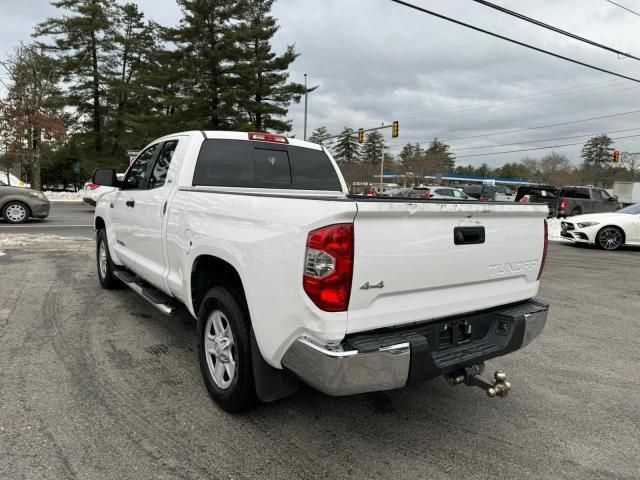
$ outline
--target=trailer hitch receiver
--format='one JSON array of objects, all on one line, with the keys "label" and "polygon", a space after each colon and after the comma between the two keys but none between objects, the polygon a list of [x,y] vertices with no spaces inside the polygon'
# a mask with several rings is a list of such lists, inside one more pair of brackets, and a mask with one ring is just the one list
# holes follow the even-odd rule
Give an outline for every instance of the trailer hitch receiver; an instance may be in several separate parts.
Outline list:
[{"label": "trailer hitch receiver", "polygon": [[506,380],[506,372],[499,370],[494,373],[494,381],[485,380],[481,375],[484,369],[484,363],[477,365],[473,365],[448,375],[447,379],[450,384],[454,386],[460,384],[464,384],[468,386],[475,386],[484,390],[489,398],[499,397],[505,398],[511,389],[511,383]]}]

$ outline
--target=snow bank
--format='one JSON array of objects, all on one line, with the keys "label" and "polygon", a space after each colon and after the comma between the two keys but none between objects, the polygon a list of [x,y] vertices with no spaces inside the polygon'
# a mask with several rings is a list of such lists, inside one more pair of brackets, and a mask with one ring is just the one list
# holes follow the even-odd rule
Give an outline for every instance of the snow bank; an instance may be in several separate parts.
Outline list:
[{"label": "snow bank", "polygon": [[88,237],[64,237],[53,235],[34,235],[28,234],[0,233],[0,248],[11,248],[36,245],[49,246],[56,244],[72,244],[89,242],[93,240]]},{"label": "snow bank", "polygon": [[76,192],[62,192],[44,191],[45,196],[52,202],[82,202],[83,193],[82,191]]}]

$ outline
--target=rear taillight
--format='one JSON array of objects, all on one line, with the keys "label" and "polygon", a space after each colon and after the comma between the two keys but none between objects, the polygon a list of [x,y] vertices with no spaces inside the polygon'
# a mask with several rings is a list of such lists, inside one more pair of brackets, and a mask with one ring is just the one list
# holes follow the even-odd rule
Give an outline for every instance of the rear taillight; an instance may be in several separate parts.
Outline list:
[{"label": "rear taillight", "polygon": [[101,185],[94,183],[91,183],[87,184],[87,186],[90,190],[94,190],[100,187]]},{"label": "rear taillight", "polygon": [[547,255],[548,247],[548,224],[546,218],[544,221],[544,231],[543,250],[542,261],[541,259],[540,267],[537,279],[538,281],[541,277],[545,264]]},{"label": "rear taillight", "polygon": [[566,210],[567,206],[567,199],[562,199],[561,204],[560,206],[561,210]]},{"label": "rear taillight", "polygon": [[333,312],[347,311],[348,307],[351,288],[353,268],[354,234],[353,224],[335,224],[310,232],[307,240],[303,281],[303,288],[314,304],[324,311]]},{"label": "rear taillight", "polygon": [[273,143],[288,144],[288,138],[285,136],[266,133],[252,132],[248,134],[249,140],[267,142]]},{"label": "rear taillight", "polygon": [[425,195],[425,199],[429,199],[433,197],[432,193],[430,191],[426,191],[428,192]]}]

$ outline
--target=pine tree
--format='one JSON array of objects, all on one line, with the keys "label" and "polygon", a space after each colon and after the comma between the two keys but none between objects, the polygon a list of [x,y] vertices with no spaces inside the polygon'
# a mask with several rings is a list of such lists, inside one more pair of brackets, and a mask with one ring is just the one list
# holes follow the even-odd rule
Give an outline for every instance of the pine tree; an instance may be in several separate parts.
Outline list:
[{"label": "pine tree", "polygon": [[450,146],[440,141],[435,137],[427,149],[425,151],[425,161],[429,170],[433,173],[445,173],[454,171],[455,167],[455,155],[449,151]]},{"label": "pine tree", "polygon": [[605,134],[600,134],[602,135],[595,136],[589,139],[582,148],[581,156],[583,160],[583,165],[589,167],[603,167],[610,161],[611,155],[611,145],[614,143],[612,139]]},{"label": "pine tree", "polygon": [[141,141],[137,118],[148,113],[150,106],[148,100],[153,93],[147,83],[147,78],[144,74],[156,47],[156,39],[153,33],[153,25],[145,22],[143,13],[139,11],[137,5],[129,3],[117,8],[117,27],[113,33],[112,42],[114,49],[108,80],[108,99],[113,108],[113,116],[109,130],[112,141],[111,155],[122,157],[124,153],[121,144],[123,136],[128,129],[133,136],[131,147],[140,145]]},{"label": "pine tree", "polygon": [[334,155],[337,161],[342,164],[352,164],[358,162],[360,158],[360,144],[358,143],[356,135],[353,129],[345,127],[333,150]]},{"label": "pine tree", "polygon": [[386,147],[383,135],[379,132],[374,130],[367,135],[362,150],[362,160],[374,164],[380,163],[382,154]]},{"label": "pine tree", "polygon": [[174,68],[180,70],[182,76],[181,95],[181,108],[185,121],[182,125],[186,128],[223,130],[237,128],[237,106],[239,102],[234,86],[238,73],[238,64],[240,56],[238,45],[238,35],[240,15],[243,3],[236,0],[176,0],[184,13],[178,28],[167,30],[167,39],[173,42],[177,47],[173,55]]},{"label": "pine tree", "polygon": [[296,83],[287,83],[289,66],[298,57],[293,45],[289,45],[282,55],[273,54],[271,40],[279,28],[275,18],[270,14],[274,0],[243,0],[242,20],[239,25],[238,34],[240,48],[239,81],[238,91],[240,95],[238,102],[242,110],[246,115],[249,124],[247,128],[259,131],[273,130],[279,132],[291,131],[291,122],[281,118],[286,115],[291,102],[298,103],[305,92],[304,85]]},{"label": "pine tree", "polygon": [[[332,137],[331,136],[326,127],[322,126],[313,131],[311,135],[308,139],[308,141],[320,144],[324,143],[328,137]],[[324,146],[329,147],[326,143]]]},{"label": "pine tree", "polygon": [[79,117],[85,116],[89,119],[87,123],[94,139],[95,152],[99,153],[103,151],[103,130],[105,103],[105,66],[109,61],[110,52],[113,48],[109,41],[113,36],[112,28],[115,23],[115,0],[60,0],[52,2],[52,6],[65,10],[61,18],[50,18],[36,27],[35,36],[50,38],[54,43],[41,43],[42,46],[57,54],[57,59],[65,77],[65,81],[69,84],[68,99],[69,105],[76,109]]},{"label": "pine tree", "polygon": [[415,150],[414,144],[408,143],[404,145],[399,154],[399,156],[400,160],[403,165],[407,165],[411,160],[414,154]]}]

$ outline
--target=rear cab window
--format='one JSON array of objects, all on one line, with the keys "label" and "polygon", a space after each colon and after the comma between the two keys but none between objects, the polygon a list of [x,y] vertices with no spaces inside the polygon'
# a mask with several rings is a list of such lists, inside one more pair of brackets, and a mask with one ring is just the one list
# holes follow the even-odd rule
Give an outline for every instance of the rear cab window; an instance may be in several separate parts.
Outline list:
[{"label": "rear cab window", "polygon": [[291,145],[286,145],[240,140],[216,139],[208,139],[203,142],[197,161],[192,184],[196,186],[213,186],[228,187],[342,191],[341,183],[330,159],[324,151]]}]

